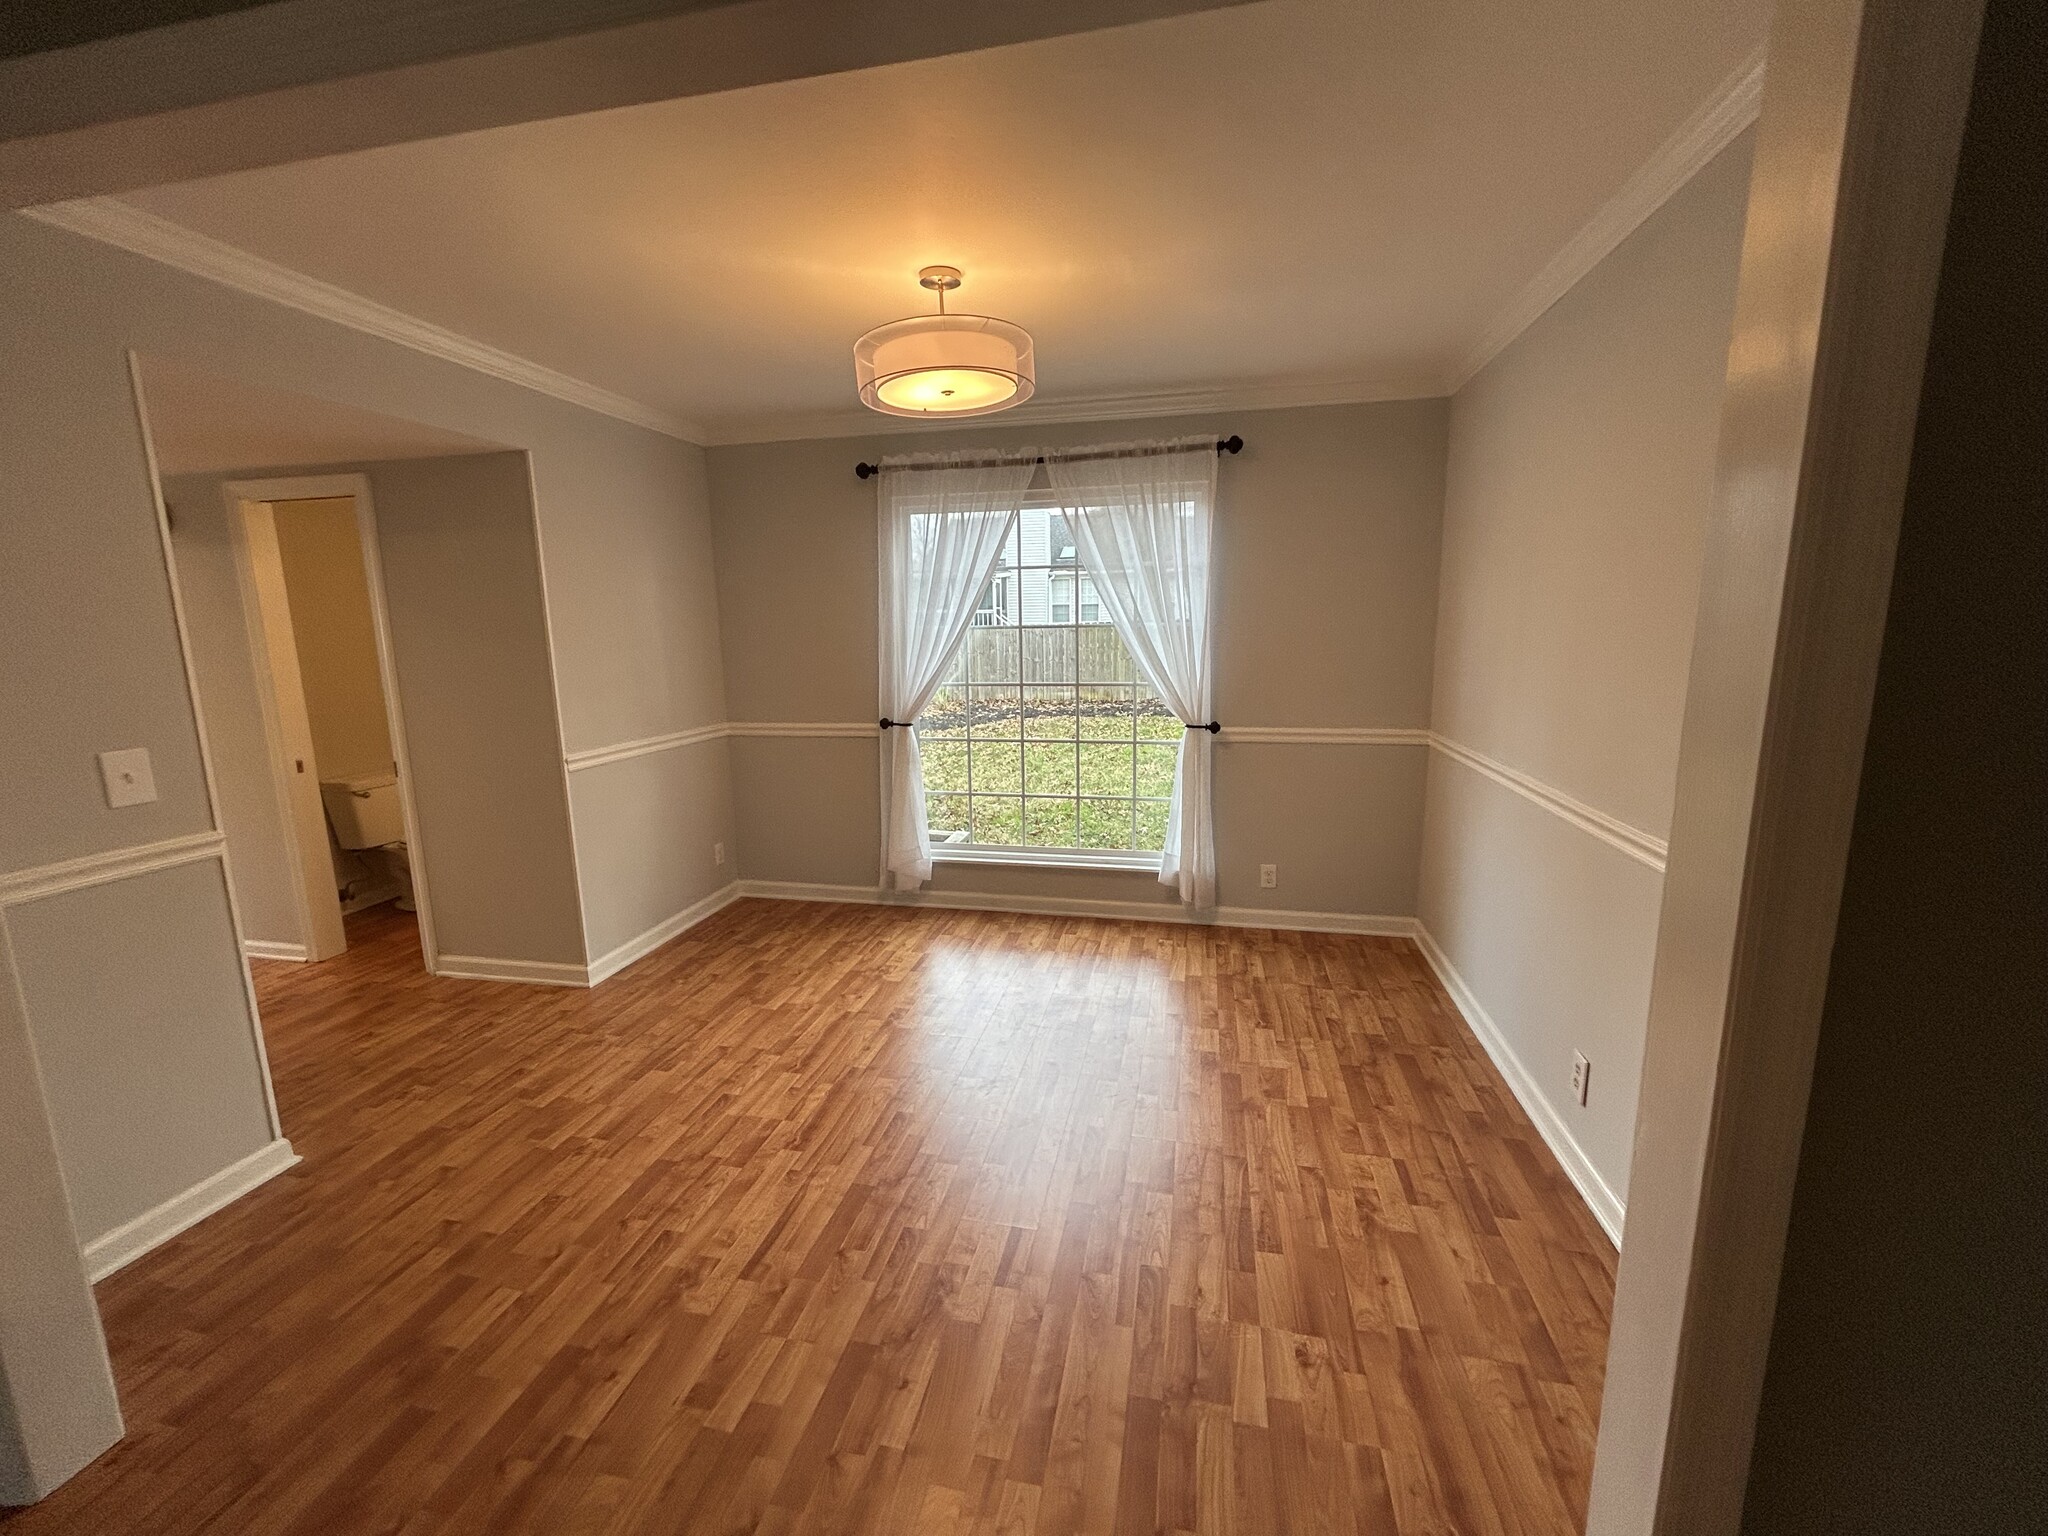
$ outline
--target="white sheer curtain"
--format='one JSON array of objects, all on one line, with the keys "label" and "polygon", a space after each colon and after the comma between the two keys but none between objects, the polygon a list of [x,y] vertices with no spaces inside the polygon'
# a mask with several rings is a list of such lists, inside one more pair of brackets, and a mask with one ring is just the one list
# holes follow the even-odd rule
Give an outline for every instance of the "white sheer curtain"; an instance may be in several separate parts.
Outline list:
[{"label": "white sheer curtain", "polygon": [[882,464],[879,480],[880,697],[883,720],[905,723],[882,730],[883,884],[898,889],[915,889],[931,876],[932,861],[918,741],[911,725],[930,702],[968,628],[981,591],[1015,522],[1036,466],[1030,462],[990,465],[964,462],[973,456],[918,455]]},{"label": "white sheer curtain", "polygon": [[[1082,565],[1093,577],[1100,602],[1149,682],[1186,727],[1202,726],[1213,718],[1210,642],[1210,556],[1217,460],[1212,436],[1162,443],[1073,450],[1074,454],[1116,452],[1121,456],[1062,459],[1048,452],[1047,475],[1073,531]],[[1178,757],[1161,870],[1162,883],[1177,886],[1182,901],[1198,908],[1214,907],[1216,871],[1213,831],[1212,732],[1193,728],[1185,730]]]}]

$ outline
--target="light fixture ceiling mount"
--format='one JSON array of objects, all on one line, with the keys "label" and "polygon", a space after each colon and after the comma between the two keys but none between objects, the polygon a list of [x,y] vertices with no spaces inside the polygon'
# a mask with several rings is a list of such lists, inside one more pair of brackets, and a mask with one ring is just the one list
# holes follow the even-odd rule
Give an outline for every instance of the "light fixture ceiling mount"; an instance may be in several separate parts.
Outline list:
[{"label": "light fixture ceiling mount", "polygon": [[856,380],[862,402],[882,413],[916,417],[969,416],[1005,410],[1029,400],[1035,388],[1032,340],[1021,327],[994,317],[946,312],[946,295],[963,284],[962,271],[952,266],[927,266],[918,273],[920,285],[938,294],[939,312],[895,321],[867,333],[855,343]]}]

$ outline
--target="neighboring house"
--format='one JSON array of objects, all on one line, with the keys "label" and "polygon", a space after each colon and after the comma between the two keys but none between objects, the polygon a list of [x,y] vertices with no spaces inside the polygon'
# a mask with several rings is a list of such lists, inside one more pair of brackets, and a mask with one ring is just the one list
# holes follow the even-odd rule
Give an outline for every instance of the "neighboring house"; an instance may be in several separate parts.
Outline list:
[{"label": "neighboring house", "polygon": [[1021,514],[1018,540],[999,557],[995,573],[985,587],[973,619],[974,627],[1084,623],[1105,622],[1092,578],[1080,568],[1074,539],[1064,515],[1045,507],[1027,507]]}]

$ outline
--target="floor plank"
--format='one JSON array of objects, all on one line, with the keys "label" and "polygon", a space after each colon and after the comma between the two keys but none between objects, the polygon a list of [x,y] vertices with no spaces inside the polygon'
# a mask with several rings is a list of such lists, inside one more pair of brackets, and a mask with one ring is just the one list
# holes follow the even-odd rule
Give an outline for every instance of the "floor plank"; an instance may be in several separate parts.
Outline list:
[{"label": "floor plank", "polygon": [[1411,944],[1400,940],[975,913],[743,901],[590,993],[425,976],[410,920],[382,908],[352,920],[348,954],[315,967],[256,962],[279,1105],[302,1164],[99,1286],[130,1436],[44,1504],[0,1519],[7,1536],[71,1533],[835,1532],[1066,1536],[1070,1533],[1565,1533],[1582,1520],[1614,1268],[1613,1252]]}]

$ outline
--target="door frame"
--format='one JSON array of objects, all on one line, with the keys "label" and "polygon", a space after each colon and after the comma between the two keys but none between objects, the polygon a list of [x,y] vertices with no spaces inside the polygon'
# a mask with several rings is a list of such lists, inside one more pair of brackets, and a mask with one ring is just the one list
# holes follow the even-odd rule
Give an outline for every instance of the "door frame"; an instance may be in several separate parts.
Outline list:
[{"label": "door frame", "polygon": [[1940,265],[1975,61],[1983,0],[1782,0],[1774,19],[1758,129],[1679,762],[1630,1180],[1586,1530],[1589,1536],[1734,1536],[1740,1525],[1887,610]]},{"label": "door frame", "polygon": [[[345,949],[339,896],[335,889],[325,818],[275,534],[274,502],[350,497],[365,571],[380,678],[394,758],[425,969],[436,974],[438,958],[427,867],[405,728],[372,491],[367,474],[344,473],[227,481],[221,487],[233,540],[274,783],[287,820],[287,850],[310,960],[326,958]],[[299,771],[301,761],[314,764],[313,775]]]}]

